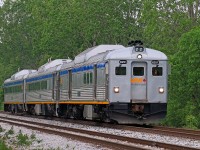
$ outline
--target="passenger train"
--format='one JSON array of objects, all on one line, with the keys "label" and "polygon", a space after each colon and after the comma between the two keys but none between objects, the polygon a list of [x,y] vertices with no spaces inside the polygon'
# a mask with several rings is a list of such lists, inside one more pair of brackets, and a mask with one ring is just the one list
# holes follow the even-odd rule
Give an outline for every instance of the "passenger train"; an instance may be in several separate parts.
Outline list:
[{"label": "passenger train", "polygon": [[105,122],[116,122],[122,124],[149,124],[158,122],[165,117],[167,108],[167,88],[168,66],[168,60],[166,55],[159,51],[144,47],[141,42],[135,41],[132,46],[126,47],[119,45],[101,45],[90,48],[77,55],[74,60],[68,59],[57,59],[52,61],[50,60],[36,70],[22,70],[17,72],[4,82],[4,110],[14,113],[27,113],[37,115],[55,116],[69,118],[95,120],[101,120]]}]

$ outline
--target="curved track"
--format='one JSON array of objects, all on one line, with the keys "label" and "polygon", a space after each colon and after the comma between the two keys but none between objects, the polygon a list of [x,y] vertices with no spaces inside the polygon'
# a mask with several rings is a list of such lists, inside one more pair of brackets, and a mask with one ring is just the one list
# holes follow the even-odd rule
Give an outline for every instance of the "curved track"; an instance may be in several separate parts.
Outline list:
[{"label": "curved track", "polygon": [[[147,127],[135,125],[126,125],[112,124],[99,122],[89,121],[85,120],[85,121],[80,120],[76,120],[70,119],[67,120],[63,118],[52,117],[50,118],[46,118],[49,119],[53,120],[62,121],[64,122],[69,121],[70,123],[74,123],[83,125],[97,126],[110,128],[114,129],[118,129],[131,131],[135,131],[147,133],[159,134],[160,135],[171,136],[176,137],[187,138],[191,139],[200,140],[200,130],[196,130],[180,128],[176,128],[160,126],[149,126]],[[44,118],[43,116],[39,116],[39,119],[40,118]],[[38,117],[38,116],[36,117],[37,119]]]},{"label": "curved track", "polygon": [[[141,132],[150,133],[159,134],[177,137],[188,138],[193,139],[200,140],[200,130],[196,130],[180,128],[176,128],[160,126],[154,126],[150,128],[143,127],[129,126],[123,125],[119,125],[114,128],[120,129],[132,131],[136,131]],[[110,125],[104,125],[108,127],[110,126],[111,127]]]},{"label": "curved track", "polygon": [[[65,137],[69,137],[78,140],[90,143],[93,143],[102,145],[102,146],[114,149],[146,149],[142,147],[145,145],[152,146],[159,148],[173,149],[180,150],[184,149],[191,150],[196,150],[196,148],[193,148],[176,145],[146,140],[133,138],[121,136],[110,134],[103,133],[92,131],[78,129],[53,125],[46,124],[23,120],[21,119],[17,119],[4,117],[0,117],[0,121],[19,126],[23,126],[29,128],[52,134],[56,134]],[[132,143],[144,145],[142,146],[136,146]]]}]

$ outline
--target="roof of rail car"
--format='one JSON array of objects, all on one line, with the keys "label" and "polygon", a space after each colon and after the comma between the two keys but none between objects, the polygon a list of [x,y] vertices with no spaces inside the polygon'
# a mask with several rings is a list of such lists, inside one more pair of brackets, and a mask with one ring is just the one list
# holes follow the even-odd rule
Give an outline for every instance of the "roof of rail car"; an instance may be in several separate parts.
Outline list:
[{"label": "roof of rail car", "polygon": [[121,45],[101,45],[90,48],[89,48],[84,51],[78,55],[77,55],[73,61],[69,59],[58,59],[47,63],[39,67],[38,71],[34,70],[25,70],[18,72],[11,76],[12,77],[8,79],[3,83],[8,83],[17,81],[18,80],[27,78],[30,79],[34,78],[35,79],[40,79],[37,77],[41,76],[45,76],[57,71],[62,71],[67,69],[74,68],[82,66],[85,66],[96,63],[101,63],[109,60],[120,59],[127,59],[138,60],[137,57],[138,54],[142,54],[142,59],[140,60],[167,60],[167,57],[163,52],[156,50],[148,48],[144,48],[144,52],[136,52],[134,51],[134,47],[125,47]]},{"label": "roof of rail car", "polygon": [[118,49],[125,48],[124,46],[120,45],[100,45],[98,46],[97,46],[90,48],[87,49],[78,55],[76,56],[74,60],[75,64],[83,63],[90,59],[90,58],[99,54],[104,53],[108,51],[112,51]]},{"label": "roof of rail car", "polygon": [[137,59],[137,55],[140,54],[142,55],[142,60],[167,60],[167,57],[163,52],[156,50],[148,48],[147,49],[146,47],[144,52],[134,52],[133,47],[126,47],[128,48],[120,49],[109,52],[105,58],[105,60],[116,59]]}]

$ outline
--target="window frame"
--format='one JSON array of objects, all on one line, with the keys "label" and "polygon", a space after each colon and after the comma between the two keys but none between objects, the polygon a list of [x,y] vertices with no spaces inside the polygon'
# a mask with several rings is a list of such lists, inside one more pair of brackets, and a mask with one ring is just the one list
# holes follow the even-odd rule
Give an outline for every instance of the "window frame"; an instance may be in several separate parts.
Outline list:
[{"label": "window frame", "polygon": [[[118,76],[126,76],[127,74],[127,67],[126,66],[120,67],[122,66],[119,66],[115,67],[115,75]],[[125,70],[116,70],[119,69],[124,69],[125,67]]]},{"label": "window frame", "polygon": [[84,72],[83,77],[83,83],[86,85],[93,84],[93,72],[91,71],[89,72]]},{"label": "window frame", "polygon": [[[134,76],[144,76],[145,74],[145,67],[133,67],[132,74]],[[139,68],[137,69],[142,68],[144,70],[140,70],[139,69],[140,73],[139,75],[138,70],[136,71],[135,72],[134,68]],[[136,74],[135,75],[135,73],[136,73]]]},{"label": "window frame", "polygon": [[[159,76],[163,76],[163,67],[152,67],[152,76],[158,77]],[[155,75],[155,71],[159,72],[157,73],[159,74],[156,73]],[[156,71],[156,69],[157,69],[157,70]],[[160,71],[160,69],[161,69],[161,70]]]}]

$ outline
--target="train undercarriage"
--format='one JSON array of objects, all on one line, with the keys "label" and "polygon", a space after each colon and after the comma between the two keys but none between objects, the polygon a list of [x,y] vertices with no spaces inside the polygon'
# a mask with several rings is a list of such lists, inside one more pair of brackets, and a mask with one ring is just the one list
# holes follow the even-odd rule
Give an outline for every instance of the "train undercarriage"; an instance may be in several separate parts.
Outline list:
[{"label": "train undercarriage", "polygon": [[4,110],[8,112],[15,113],[20,113],[34,115],[40,115],[44,116],[51,117],[55,116],[65,118],[71,118],[81,120],[85,119],[90,120],[98,120],[104,122],[112,122],[122,124],[153,124],[158,122],[166,116],[167,104],[165,103],[155,103],[147,104],[139,103],[135,104],[127,103],[112,103],[109,105],[76,105],[62,104],[58,105],[58,107],[54,104],[30,104],[26,105],[20,104],[5,104]]}]

